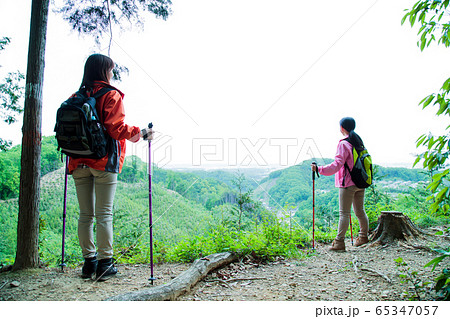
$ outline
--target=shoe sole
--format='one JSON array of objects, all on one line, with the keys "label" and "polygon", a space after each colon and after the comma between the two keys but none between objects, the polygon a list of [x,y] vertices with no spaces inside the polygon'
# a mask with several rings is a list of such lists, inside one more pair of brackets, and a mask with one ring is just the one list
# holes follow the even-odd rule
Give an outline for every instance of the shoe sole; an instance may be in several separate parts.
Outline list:
[{"label": "shoe sole", "polygon": [[117,273],[113,274],[111,274],[98,276],[97,274],[97,276],[95,280],[95,281],[102,282],[106,281],[117,275]]},{"label": "shoe sole", "polygon": [[115,275],[110,275],[106,276],[102,276],[98,278],[95,279],[95,281],[99,282],[103,282],[108,280],[112,278]]},{"label": "shoe sole", "polygon": [[369,241],[362,243],[358,243],[356,244],[355,242],[355,247],[359,247],[365,245],[369,243]]}]

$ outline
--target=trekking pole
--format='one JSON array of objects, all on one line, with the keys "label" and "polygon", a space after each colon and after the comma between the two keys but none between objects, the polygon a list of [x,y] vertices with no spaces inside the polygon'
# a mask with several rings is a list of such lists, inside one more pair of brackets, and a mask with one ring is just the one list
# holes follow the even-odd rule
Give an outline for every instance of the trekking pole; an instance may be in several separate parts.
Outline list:
[{"label": "trekking pole", "polygon": [[65,165],[65,172],[64,191],[63,212],[63,219],[62,240],[62,254],[60,267],[63,272],[66,265],[64,261],[65,255],[65,240],[66,220],[66,211],[67,195],[68,175],[68,157],[66,154]]},{"label": "trekking pole", "polygon": [[[313,190],[313,199],[312,203],[313,211],[313,228],[312,233],[313,237],[312,244],[313,249],[315,249],[315,175],[316,173],[318,178],[319,176],[319,175],[317,171],[312,170],[312,174]],[[311,163],[316,166],[316,170],[317,168],[317,166],[316,162]]]},{"label": "trekking pole", "polygon": [[351,243],[353,247],[353,240],[352,227],[351,212],[350,213],[349,218],[350,227],[351,239]]},{"label": "trekking pole", "polygon": [[[148,153],[149,160],[148,169],[149,191],[149,228],[150,248],[150,252],[151,274],[151,278],[150,276],[149,281],[150,279],[152,286],[155,279],[156,281],[156,278],[154,278],[153,261],[153,234],[152,229],[153,231],[152,214],[152,192],[151,185],[152,187],[151,174],[151,140],[148,140],[148,149],[149,155]],[[150,123],[149,122],[148,128],[152,128],[154,124]]]}]

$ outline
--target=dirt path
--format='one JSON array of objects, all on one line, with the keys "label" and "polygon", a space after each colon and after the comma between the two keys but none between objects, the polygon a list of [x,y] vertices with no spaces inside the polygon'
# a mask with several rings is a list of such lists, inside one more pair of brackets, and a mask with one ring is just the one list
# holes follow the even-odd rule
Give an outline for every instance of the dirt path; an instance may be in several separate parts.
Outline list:
[{"label": "dirt path", "polygon": [[[406,300],[413,295],[410,283],[401,283],[399,275],[403,271],[397,267],[393,260],[401,256],[411,269],[418,272],[417,277],[424,281],[430,281],[437,276],[438,271],[432,273],[429,268],[424,269],[423,265],[433,258],[434,253],[406,248],[401,246],[369,249],[351,247],[345,252],[338,253],[328,251],[326,246],[319,246],[315,255],[307,259],[301,260],[280,260],[267,264],[256,264],[249,262],[234,264],[210,275],[193,289],[189,294],[182,296],[179,300],[274,300],[347,301]],[[430,300],[434,295],[423,294],[421,298]],[[354,263],[361,266],[355,270]],[[375,272],[360,269],[371,269]]]},{"label": "dirt path", "polygon": [[[359,301],[394,300],[407,300],[415,293],[410,282],[402,284],[399,275],[407,271],[396,266],[394,259],[402,257],[410,271],[417,271],[416,279],[422,282],[432,281],[445,267],[449,268],[449,258],[445,259],[434,272],[423,266],[434,257],[439,256],[435,252],[422,249],[407,248],[401,245],[395,245],[383,247],[353,247],[347,242],[347,251],[338,253],[327,251],[328,245],[319,245],[312,257],[300,260],[290,260],[278,259],[269,263],[260,263],[247,257],[210,274],[187,294],[178,299],[187,301],[198,300],[218,301],[223,300],[279,300],[317,300],[326,301],[355,300]],[[149,287],[150,270],[148,265],[118,265],[119,273],[116,277],[102,283],[79,278],[80,268],[68,269],[63,273],[58,269],[44,269],[29,271],[0,273],[0,300],[64,300],[68,301],[101,300],[129,291],[144,289]],[[166,283],[188,268],[190,264],[162,264],[155,266],[156,284]],[[428,247],[448,247],[448,241],[436,240],[424,243]],[[432,300],[436,295],[420,288],[421,299]]]}]

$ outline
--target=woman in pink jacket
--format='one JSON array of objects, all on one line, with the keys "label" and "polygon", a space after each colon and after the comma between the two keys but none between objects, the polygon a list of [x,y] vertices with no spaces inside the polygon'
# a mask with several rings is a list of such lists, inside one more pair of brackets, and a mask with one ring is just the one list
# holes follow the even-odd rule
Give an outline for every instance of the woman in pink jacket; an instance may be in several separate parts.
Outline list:
[{"label": "woman in pink jacket", "polygon": [[338,146],[334,162],[325,166],[319,166],[312,164],[312,170],[317,171],[321,174],[327,176],[335,174],[335,186],[339,188],[339,223],[337,236],[333,242],[330,250],[340,251],[345,249],[344,239],[349,226],[351,210],[352,205],[360,226],[359,236],[356,240],[355,246],[360,246],[368,242],[368,218],[364,208],[364,199],[365,189],[358,188],[351,179],[350,170],[352,170],[354,165],[353,154],[352,148],[354,147],[358,150],[365,148],[360,136],[354,132],[355,126],[355,120],[350,117],[345,117],[340,122],[340,132],[344,135],[344,139],[340,140]]}]

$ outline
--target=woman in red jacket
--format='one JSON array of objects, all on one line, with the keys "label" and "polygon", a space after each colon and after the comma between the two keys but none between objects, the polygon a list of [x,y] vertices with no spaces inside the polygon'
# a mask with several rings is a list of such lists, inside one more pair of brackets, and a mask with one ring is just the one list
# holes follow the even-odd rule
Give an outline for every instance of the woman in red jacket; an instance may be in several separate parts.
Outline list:
[{"label": "woman in red jacket", "polygon": [[[113,263],[113,212],[113,203],[117,182],[117,176],[121,171],[125,156],[126,140],[137,142],[142,136],[146,139],[152,139],[152,130],[147,128],[141,129],[135,126],[131,126],[124,123],[124,110],[123,101],[124,93],[109,84],[113,74],[114,63],[110,57],[99,54],[93,54],[86,60],[84,74],[80,90],[87,90],[91,95],[106,87],[114,89],[97,99],[96,107],[98,115],[108,134],[108,154],[100,159],[78,158],[69,158],[69,174],[72,174],[75,184],[80,210],[78,225],[78,231],[79,241],[85,261],[82,270],[82,278],[89,278],[96,274],[96,279],[102,281],[106,280],[117,273],[117,269]],[[96,221],[96,238],[97,250],[94,241],[94,216]]]}]

